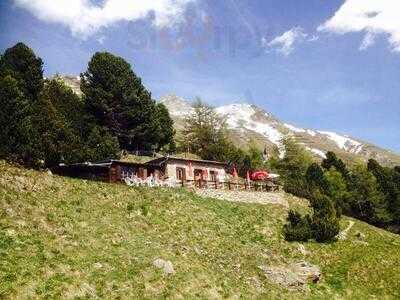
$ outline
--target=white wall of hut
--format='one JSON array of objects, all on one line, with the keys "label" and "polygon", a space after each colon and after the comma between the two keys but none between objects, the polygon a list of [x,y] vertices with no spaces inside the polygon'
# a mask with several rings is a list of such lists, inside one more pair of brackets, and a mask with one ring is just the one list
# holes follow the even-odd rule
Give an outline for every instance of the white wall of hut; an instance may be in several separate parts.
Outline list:
[{"label": "white wall of hut", "polygon": [[[207,180],[211,181],[211,175],[213,171],[218,182],[225,182],[226,172],[223,166],[203,164],[192,162],[190,168],[189,162],[168,162],[166,166],[166,177],[178,179],[177,176],[177,169],[181,168],[181,169],[185,170],[185,176],[186,180],[195,180],[195,175],[196,171],[198,172],[206,170]],[[190,171],[191,168],[191,173]]]}]

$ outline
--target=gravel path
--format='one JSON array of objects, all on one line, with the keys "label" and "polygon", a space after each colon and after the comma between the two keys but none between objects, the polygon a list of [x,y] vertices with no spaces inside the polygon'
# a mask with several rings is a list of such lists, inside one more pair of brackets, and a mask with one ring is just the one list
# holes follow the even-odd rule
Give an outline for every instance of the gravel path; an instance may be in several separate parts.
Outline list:
[{"label": "gravel path", "polygon": [[348,227],[339,233],[337,237],[340,240],[346,240],[347,238],[348,233],[349,231],[353,226],[355,224],[353,220],[352,222],[350,219]]},{"label": "gravel path", "polygon": [[197,194],[203,197],[207,197],[234,202],[252,203],[261,204],[272,204],[281,205],[287,208],[290,206],[285,198],[283,193],[275,192],[265,192],[243,191],[222,190],[206,189],[196,189]]}]

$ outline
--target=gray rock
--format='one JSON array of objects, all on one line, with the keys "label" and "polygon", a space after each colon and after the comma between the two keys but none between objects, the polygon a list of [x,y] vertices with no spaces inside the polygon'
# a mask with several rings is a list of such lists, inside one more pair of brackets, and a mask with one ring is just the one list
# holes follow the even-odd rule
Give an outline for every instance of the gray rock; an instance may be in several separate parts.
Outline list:
[{"label": "gray rock", "polygon": [[156,268],[161,269],[162,269],[164,273],[168,275],[176,273],[175,272],[173,265],[170,261],[166,261],[162,259],[158,258],[159,259],[154,260],[153,264]]},{"label": "gray rock", "polygon": [[263,272],[266,278],[271,282],[285,287],[289,289],[298,290],[302,291],[307,290],[307,283],[310,282],[317,283],[321,277],[321,273],[319,268],[304,261],[300,261],[302,262],[293,263],[286,266],[261,266],[259,267]]},{"label": "gray rock", "polygon": [[303,261],[302,262],[294,263],[290,265],[289,266],[290,269],[299,276],[302,280],[307,281],[311,281],[315,283],[316,283],[320,280],[321,274],[319,267],[313,265],[307,262]]}]

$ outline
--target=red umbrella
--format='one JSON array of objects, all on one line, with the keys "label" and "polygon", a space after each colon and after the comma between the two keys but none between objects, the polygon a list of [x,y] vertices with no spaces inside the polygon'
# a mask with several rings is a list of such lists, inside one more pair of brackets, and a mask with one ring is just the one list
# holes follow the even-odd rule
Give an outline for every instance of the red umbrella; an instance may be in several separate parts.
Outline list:
[{"label": "red umbrella", "polygon": [[269,176],[268,172],[263,170],[261,170],[253,172],[251,176],[252,180],[259,181],[261,181],[267,179]]}]

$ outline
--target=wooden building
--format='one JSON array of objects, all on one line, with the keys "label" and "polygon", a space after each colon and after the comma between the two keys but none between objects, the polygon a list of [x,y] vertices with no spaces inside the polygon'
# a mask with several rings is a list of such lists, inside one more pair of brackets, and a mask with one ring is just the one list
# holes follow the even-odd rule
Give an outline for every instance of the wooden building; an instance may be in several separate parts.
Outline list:
[{"label": "wooden building", "polygon": [[149,164],[137,163],[115,160],[110,160],[108,161],[93,163],[90,162],[66,165],[61,165],[54,169],[53,172],[59,175],[85,179],[104,181],[113,183],[120,182],[126,177],[137,176],[145,180],[150,174],[161,177],[162,176],[160,168]]},{"label": "wooden building", "polygon": [[124,178],[136,176],[144,180],[151,175],[159,179],[173,179],[178,182],[197,181],[201,181],[224,182],[226,175],[226,164],[221,162],[203,160],[189,159],[170,157],[161,157],[145,163],[136,163],[117,160],[111,160],[102,162],[92,163],[88,162],[84,163],[66,165],[62,165],[52,170],[57,174],[65,176],[87,179],[111,182],[121,182]]}]

